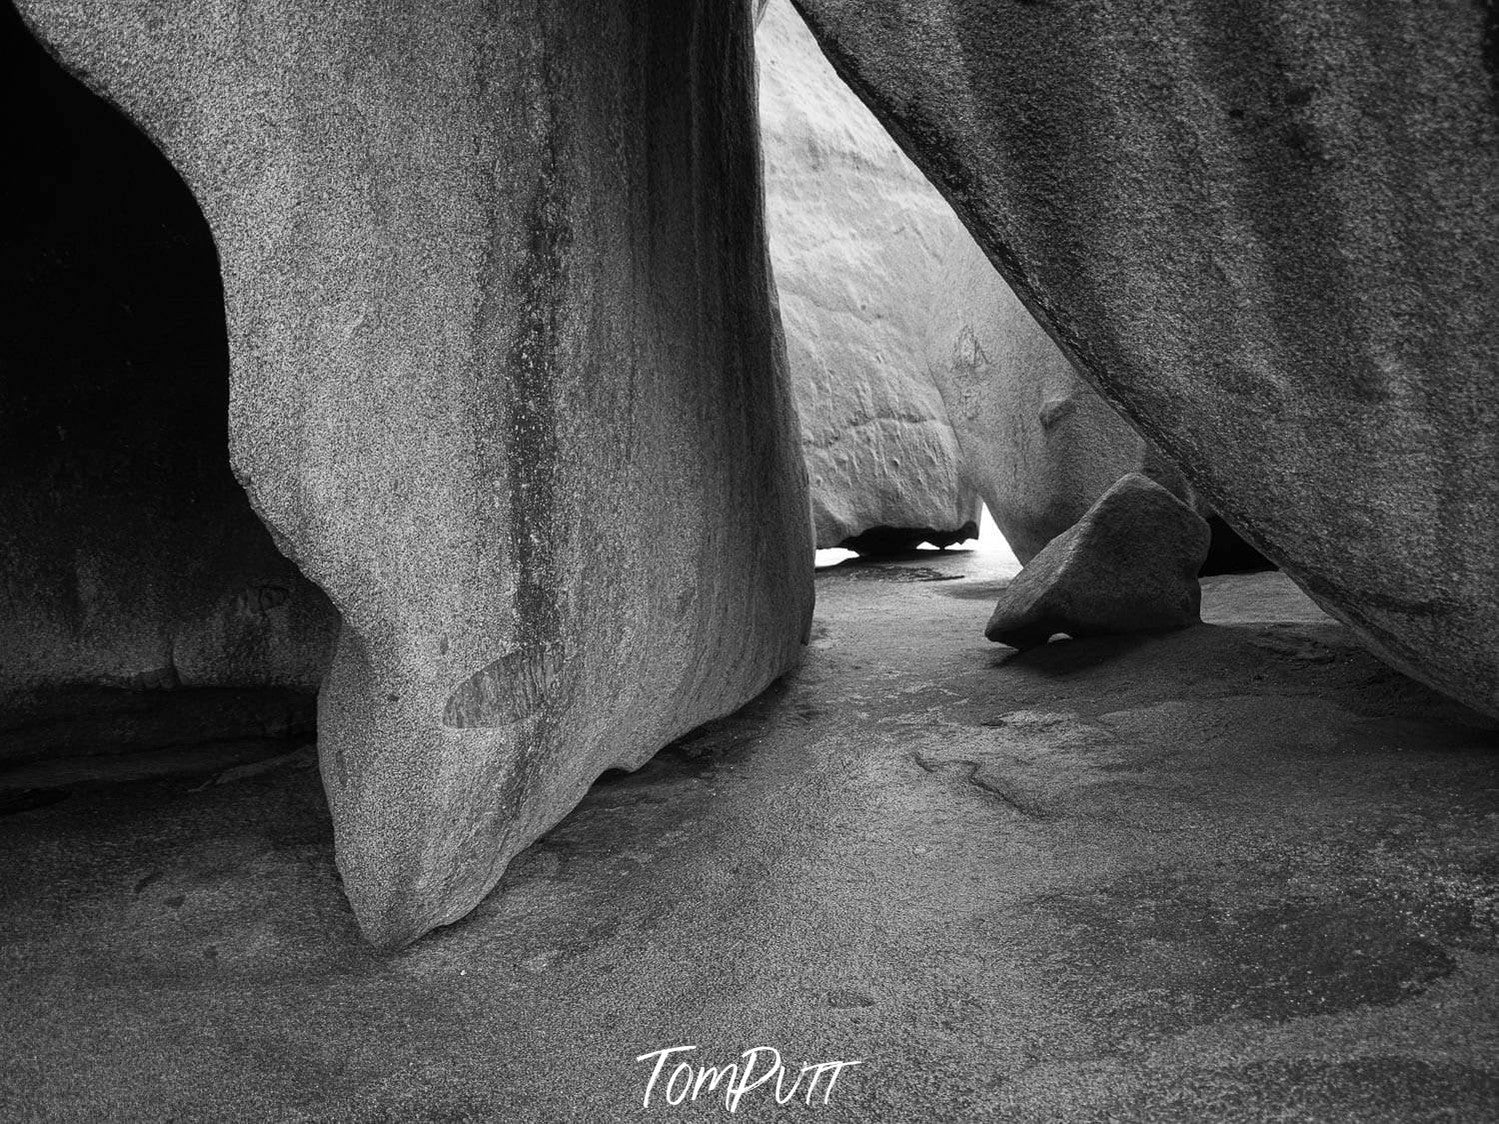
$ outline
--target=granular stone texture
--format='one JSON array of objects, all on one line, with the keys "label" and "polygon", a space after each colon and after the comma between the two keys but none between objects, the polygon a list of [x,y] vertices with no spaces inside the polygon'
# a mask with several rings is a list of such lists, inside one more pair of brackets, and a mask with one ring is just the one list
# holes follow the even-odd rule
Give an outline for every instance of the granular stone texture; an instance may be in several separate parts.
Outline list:
[{"label": "granular stone texture", "polygon": [[1207,523],[1168,491],[1142,475],[1125,475],[1075,524],[1039,552],[1001,594],[984,633],[989,640],[1024,649],[1043,644],[1056,632],[1076,637],[1175,630],[1198,622],[1201,594],[1197,576],[1208,551],[1211,534]]},{"label": "granular stone texture", "polygon": [[1123,474],[1142,471],[1189,499],[1192,494],[1177,469],[1092,391],[1007,285],[947,202],[835,72],[788,0],[766,4],[756,37],[761,69],[760,102],[765,141],[768,230],[807,462],[818,546],[870,550],[960,539],[981,495],[1010,546],[1023,562],[1072,524]]},{"label": "granular stone texture", "polygon": [[750,3],[680,0],[638,5],[550,0],[522,7],[462,0],[426,5],[332,5],[301,0],[162,6],[142,0],[23,0],[21,14],[65,65],[139,124],[179,170],[208,218],[222,269],[231,371],[229,438],[233,469],[283,552],[332,599],[343,626],[319,702],[319,748],[344,886],[366,937],[389,948],[465,915],[501,875],[509,859],[572,808],[603,769],[637,767],[674,736],[743,704],[796,661],[811,608],[811,547],[805,483],[764,250]]},{"label": "granular stone texture", "polygon": [[[933,370],[949,343],[954,317],[997,306],[1004,285],[945,202],[831,68],[788,0],[767,4],[756,33],[765,157],[767,229],[806,457],[817,546],[882,553],[947,533],[956,541],[965,527],[976,537],[979,497],[963,471],[959,442]],[[976,292],[959,295],[952,283],[953,266],[966,257],[981,266]]]},{"label": "granular stone texture", "polygon": [[[0,1119],[89,1124],[105,1120],[576,1123],[1111,1121],[1120,1124],[1493,1121],[1499,1117],[1499,769],[1495,723],[1382,666],[1278,572],[1205,579],[1201,626],[1159,635],[1099,637],[1017,651],[990,646],[977,632],[1011,559],[959,549],[895,564],[852,561],[817,573],[818,619],[802,666],[741,711],[679,740],[634,774],[604,776],[578,808],[512,863],[498,888],[466,920],[386,957],[360,941],[335,877],[327,813],[315,776],[292,765],[223,783],[161,780],[75,791],[62,801],[0,818],[0,949]],[[776,1105],[772,1080],[726,1113],[721,1087],[678,1105],[642,1104],[653,1050],[692,1044],[694,1064],[731,1064],[750,1046],[773,1045],[790,1067],[855,1058],[826,1103]],[[848,580],[857,572],[938,570],[946,581]]]},{"label": "granular stone texture", "polygon": [[[0,308],[0,758],[0,765],[46,756],[258,734],[288,703],[309,721],[339,624],[328,599],[279,552],[230,469],[227,438],[229,382],[223,296],[213,238],[190,191],[148,137],[60,68],[25,28],[12,6],[0,6],[0,94],[14,110],[6,137],[6,172],[0,179]],[[151,730],[122,717],[150,710]]]},{"label": "granular stone texture", "polygon": [[1475,706],[1499,712],[1499,381],[1499,291],[1499,142],[1492,7],[1461,0],[1412,7],[1400,0],[1321,0],[1180,6],[1096,0],[1065,4],[980,0],[796,0],[833,63],[951,203],[997,267],[1094,387],[1170,457],[1214,509],[1391,664]]}]

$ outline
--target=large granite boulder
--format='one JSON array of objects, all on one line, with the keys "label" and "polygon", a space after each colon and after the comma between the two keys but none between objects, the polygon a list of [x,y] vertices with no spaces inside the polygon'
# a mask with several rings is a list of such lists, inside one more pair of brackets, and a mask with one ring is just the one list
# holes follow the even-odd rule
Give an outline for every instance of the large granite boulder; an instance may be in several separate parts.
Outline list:
[{"label": "large granite boulder", "polygon": [[648,4],[551,0],[523,7],[458,0],[438,5],[333,5],[307,0],[161,6],[148,0],[21,0],[22,15],[63,63],[140,124],[181,173],[205,212],[222,268],[230,361],[229,440],[234,471],[283,552],[332,599],[343,625],[319,704],[319,749],[343,881],[363,931],[380,946],[397,946],[465,914],[497,880],[510,858],[567,813],[604,768],[637,766],[679,733],[740,706],[796,660],[811,610],[811,550],[805,481],[764,248],[749,0],[662,0]]},{"label": "large granite boulder", "polygon": [[1402,0],[1319,0],[1184,7],[1092,0],[1067,5],[960,0],[796,0],[837,68],[944,193],[996,265],[1089,381],[1179,465],[1207,501],[1390,663],[1477,707],[1499,712],[1499,390],[1499,212],[1499,117],[1496,113],[1492,17],[1485,5],[1446,0],[1416,10]]},{"label": "large granite boulder", "polygon": [[980,495],[1017,556],[1024,562],[1077,520],[1123,473],[1144,472],[1186,497],[1192,494],[1177,470],[1090,389],[1010,289],[947,203],[829,64],[789,0],[770,0],[757,30],[768,230],[809,472],[817,544],[862,547],[879,538],[897,546],[918,537],[950,542],[975,516]]},{"label": "large granite boulder", "polygon": [[[955,257],[983,257],[951,210],[858,99],[838,79],[788,0],[773,0],[765,8],[756,33],[766,185],[766,222],[807,466],[817,547],[900,547],[913,537],[956,539],[977,533],[979,496],[961,472],[959,445],[931,367],[943,352],[953,293],[948,273]],[[984,262],[987,273],[974,297],[979,304],[1003,288],[1003,280]]]},{"label": "large granite boulder", "polygon": [[[959,297],[970,316],[955,326],[945,362],[933,368],[960,442],[965,475],[977,486],[1007,543],[1021,563],[1028,563],[1053,539],[1075,524],[1120,477],[1133,472],[1150,477],[1190,504],[1199,502],[1177,468],[1129,425],[1078,376],[1067,359],[1003,282],[987,313]],[[954,265],[950,285],[957,294],[995,289],[993,265],[976,249]]]},{"label": "large granite boulder", "polygon": [[1107,490],[1076,524],[1048,543],[1002,592],[984,632],[989,640],[1024,649],[1044,644],[1056,632],[1074,637],[1167,631],[1186,627],[1200,620],[1201,592],[1197,577],[1208,552],[1212,532],[1206,521],[1169,491],[1142,474],[1128,474]]}]

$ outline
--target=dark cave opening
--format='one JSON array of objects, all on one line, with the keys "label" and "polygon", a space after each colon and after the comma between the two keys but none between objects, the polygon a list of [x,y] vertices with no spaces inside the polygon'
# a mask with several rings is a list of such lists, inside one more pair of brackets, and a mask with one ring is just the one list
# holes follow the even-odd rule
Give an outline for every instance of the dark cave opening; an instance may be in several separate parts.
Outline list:
[{"label": "dark cave opening", "polygon": [[337,615],[321,592],[278,552],[231,471],[228,453],[229,364],[222,286],[213,235],[189,188],[154,144],[121,114],[57,66],[7,4],[0,13],[0,53],[10,115],[0,291],[7,313],[0,341],[0,537],[5,587],[0,616],[0,793],[79,778],[203,769],[285,751],[286,739],[305,739],[313,729],[316,694],[336,631]]},{"label": "dark cave opening", "polygon": [[1216,514],[1206,516],[1211,532],[1211,539],[1208,556],[1201,570],[1201,576],[1271,571],[1279,568],[1263,555],[1220,516]]}]

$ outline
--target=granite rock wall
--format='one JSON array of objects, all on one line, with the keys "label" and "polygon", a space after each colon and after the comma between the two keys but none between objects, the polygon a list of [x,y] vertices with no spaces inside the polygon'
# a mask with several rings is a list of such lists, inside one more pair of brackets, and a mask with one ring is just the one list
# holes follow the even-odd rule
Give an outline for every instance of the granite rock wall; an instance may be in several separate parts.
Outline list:
[{"label": "granite rock wall", "polygon": [[739,706],[795,662],[811,611],[811,546],[805,480],[764,248],[750,4],[695,0],[625,5],[590,0],[497,6],[467,0],[421,5],[265,0],[161,6],[141,0],[22,0],[22,15],[63,64],[132,118],[172,161],[201,206],[219,252],[230,358],[228,441],[234,472],[283,553],[330,597],[343,625],[319,701],[319,749],[345,891],[368,938],[390,948],[464,915],[498,879],[510,858],[564,815],[604,768],[637,766],[678,734]]}]

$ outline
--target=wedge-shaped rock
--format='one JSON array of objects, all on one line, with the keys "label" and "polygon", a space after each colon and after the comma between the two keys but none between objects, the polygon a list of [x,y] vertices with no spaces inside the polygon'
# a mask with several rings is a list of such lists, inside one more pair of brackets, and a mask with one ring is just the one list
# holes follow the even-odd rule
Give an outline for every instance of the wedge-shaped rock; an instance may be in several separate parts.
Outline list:
[{"label": "wedge-shaped rock", "polygon": [[1121,0],[1034,3],[988,0],[796,0],[834,64],[944,194],[1002,273],[1095,388],[1177,464],[1208,504],[1390,663],[1471,704],[1499,713],[1499,318],[1494,315],[1499,264],[1499,116],[1495,110],[1493,15],[1488,4],[1441,0],[1414,10],[1406,0],[1254,0],[1232,5],[1137,4]]},{"label": "wedge-shaped rock", "polygon": [[764,251],[749,0],[542,0],[538,3],[332,4],[318,0],[158,3],[153,0],[21,0],[22,14],[60,60],[139,123],[180,171],[208,218],[222,265],[231,364],[230,459],[281,548],[332,598],[343,630],[319,703],[319,750],[345,888],[364,932],[380,946],[398,946],[471,910],[516,853],[567,813],[604,768],[637,766],[679,733],[743,704],[795,661],[811,608],[811,548],[805,482]]},{"label": "wedge-shaped rock", "polygon": [[1164,488],[1141,474],[1128,474],[1111,487],[1075,525],[1053,540],[1021,571],[1001,595],[984,633],[989,640],[1024,649],[1044,644],[1056,632],[1075,637],[1174,630],[1199,621],[1200,591],[1197,575],[1207,554],[1212,534],[1206,521]]}]

